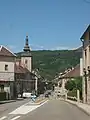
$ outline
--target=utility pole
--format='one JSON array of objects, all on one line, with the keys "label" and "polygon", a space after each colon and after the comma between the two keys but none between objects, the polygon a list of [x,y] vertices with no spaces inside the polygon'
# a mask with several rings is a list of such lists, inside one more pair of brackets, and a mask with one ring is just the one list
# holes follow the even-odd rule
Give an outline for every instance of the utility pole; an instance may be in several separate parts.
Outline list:
[{"label": "utility pole", "polygon": [[35,91],[37,95],[37,91],[38,87],[37,89],[38,83],[38,78],[39,77],[35,76]]}]

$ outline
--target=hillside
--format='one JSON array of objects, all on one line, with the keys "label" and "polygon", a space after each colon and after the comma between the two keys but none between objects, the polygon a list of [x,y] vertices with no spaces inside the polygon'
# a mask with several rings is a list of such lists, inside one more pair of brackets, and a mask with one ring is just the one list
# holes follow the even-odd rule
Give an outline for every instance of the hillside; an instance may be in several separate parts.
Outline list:
[{"label": "hillside", "polygon": [[[81,52],[80,48],[78,51],[78,49],[76,50],[58,50],[52,51],[48,50],[36,51],[32,51],[33,61],[33,69],[35,68],[39,68],[40,74],[42,76],[48,79],[48,80],[52,80],[57,74],[65,70],[66,68],[70,67],[74,66],[73,67],[77,65],[79,62],[80,57],[81,53]],[[20,54],[21,53],[16,54],[19,56]]]}]

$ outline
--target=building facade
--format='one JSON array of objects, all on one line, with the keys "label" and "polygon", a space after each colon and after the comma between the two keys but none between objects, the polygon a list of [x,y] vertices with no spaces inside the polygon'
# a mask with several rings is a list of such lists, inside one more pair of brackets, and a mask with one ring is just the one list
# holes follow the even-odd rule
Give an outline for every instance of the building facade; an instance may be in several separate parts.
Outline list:
[{"label": "building facade", "polygon": [[83,101],[85,103],[90,103],[90,25],[89,25],[83,34],[80,39],[81,39],[83,47],[82,50],[83,65],[83,76],[82,83]]},{"label": "building facade", "polygon": [[17,56],[5,47],[4,46],[0,46],[0,91],[4,91],[8,93],[10,95],[8,96],[10,99],[13,98],[14,92],[13,85],[14,87],[14,69],[15,57]]},{"label": "building facade", "polygon": [[3,46],[0,46],[0,92],[4,92],[8,93],[8,98],[6,99],[10,99],[17,98],[18,96],[18,94],[20,94],[22,98],[23,92],[33,92],[31,91],[35,90],[35,76],[33,72],[32,74],[32,57],[30,48],[28,42],[28,36],[26,36],[24,49],[22,50],[24,51],[20,52],[20,57],[18,57],[18,55],[11,52],[10,50]]},{"label": "building facade", "polygon": [[35,76],[32,72],[32,59],[31,50],[29,46],[28,40],[28,36],[26,36],[24,49],[23,50],[19,55],[20,58],[18,60],[18,54],[17,56],[15,64],[15,75],[16,89],[16,96],[19,94],[21,94],[22,97],[23,92],[31,92],[35,90]]}]

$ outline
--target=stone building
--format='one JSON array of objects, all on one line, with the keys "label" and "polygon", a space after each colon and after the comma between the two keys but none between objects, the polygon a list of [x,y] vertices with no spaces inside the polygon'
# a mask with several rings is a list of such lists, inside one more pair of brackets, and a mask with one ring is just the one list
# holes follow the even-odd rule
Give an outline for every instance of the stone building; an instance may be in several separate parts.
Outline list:
[{"label": "stone building", "polygon": [[86,103],[90,103],[90,25],[89,25],[83,34],[80,39],[81,39],[83,47],[82,50],[83,65],[83,78],[82,82],[83,88],[83,102]]},{"label": "stone building", "polygon": [[68,71],[68,72],[59,77],[59,79],[61,82],[61,86],[64,90],[65,88],[65,84],[68,80],[72,80],[76,78],[80,77],[80,65],[79,64],[77,65],[72,69]]},{"label": "stone building", "polygon": [[14,76],[15,78],[14,74],[15,70],[14,72],[14,67],[16,55],[10,51],[10,50],[3,46],[0,46],[0,91],[3,92],[1,91],[5,91],[9,94],[9,98],[13,98],[14,96],[13,97],[14,93],[14,88],[13,90],[14,84]]},{"label": "stone building", "polygon": [[[7,99],[10,99],[17,98],[19,93],[22,97],[23,92],[33,92],[31,91],[35,90],[35,75],[36,74],[32,73],[32,57],[30,48],[28,42],[28,36],[26,36],[25,45],[23,51],[19,53],[17,54],[12,53],[10,50],[3,46],[0,46],[0,90],[1,92],[4,91],[8,93],[9,94],[9,98]],[[19,56],[17,55],[19,54]]]},{"label": "stone building", "polygon": [[[35,76],[32,72],[32,57],[31,52],[28,41],[28,36],[26,36],[25,45],[23,51],[21,52],[17,54],[17,56],[15,64],[15,77],[16,91],[16,96],[19,94],[21,94],[22,97],[22,93],[25,92],[33,92],[31,91],[35,90]],[[18,55],[19,54],[19,57]]]}]

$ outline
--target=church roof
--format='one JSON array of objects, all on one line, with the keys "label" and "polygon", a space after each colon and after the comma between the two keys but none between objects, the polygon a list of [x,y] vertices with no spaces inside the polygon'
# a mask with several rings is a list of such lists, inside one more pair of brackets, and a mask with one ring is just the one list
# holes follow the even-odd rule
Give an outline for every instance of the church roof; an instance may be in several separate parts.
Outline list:
[{"label": "church roof", "polygon": [[19,65],[16,65],[16,63],[14,69],[15,73],[25,73],[30,72],[28,69]]},{"label": "church roof", "polygon": [[32,56],[31,53],[32,52],[21,52],[20,56],[23,57],[28,57]]},{"label": "church roof", "polygon": [[26,36],[24,50],[23,48],[23,52],[21,52],[20,56],[23,57],[30,57],[31,56],[31,52],[28,41],[28,36]]}]

